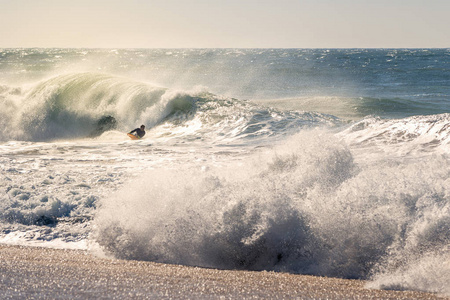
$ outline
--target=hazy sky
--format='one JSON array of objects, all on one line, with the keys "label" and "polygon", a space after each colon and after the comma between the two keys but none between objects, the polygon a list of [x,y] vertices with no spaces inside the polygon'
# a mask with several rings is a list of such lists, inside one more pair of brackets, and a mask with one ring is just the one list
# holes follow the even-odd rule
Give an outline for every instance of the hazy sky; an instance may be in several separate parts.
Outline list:
[{"label": "hazy sky", "polygon": [[0,0],[0,47],[81,47],[134,48],[165,48],[180,47],[187,48],[220,47],[285,48],[290,47],[303,48],[402,47],[450,47],[450,0],[119,0]]}]

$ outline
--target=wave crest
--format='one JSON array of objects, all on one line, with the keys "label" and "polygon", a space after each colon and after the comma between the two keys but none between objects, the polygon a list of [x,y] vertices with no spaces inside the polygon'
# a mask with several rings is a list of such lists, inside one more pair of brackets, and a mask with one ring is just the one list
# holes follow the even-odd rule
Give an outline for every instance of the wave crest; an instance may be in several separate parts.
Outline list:
[{"label": "wave crest", "polygon": [[58,76],[38,84],[14,99],[5,93],[1,103],[2,113],[7,121],[0,140],[16,139],[23,140],[37,141],[68,138],[77,138],[89,136],[97,129],[98,122],[107,115],[115,119],[120,129],[126,131],[137,126],[136,124],[146,123],[150,128],[178,109],[183,109],[187,106],[192,105],[193,97],[186,94],[172,93],[167,94],[167,89],[104,74],[90,73],[78,73]]},{"label": "wave crest", "polygon": [[[339,122],[337,118],[317,113],[288,111],[284,112],[236,99],[220,97],[203,90],[186,92],[157,87],[149,84],[103,74],[91,73],[63,75],[41,82],[29,90],[16,95],[6,88],[2,89],[0,101],[3,128],[1,133],[0,140],[8,140],[12,139],[34,141],[81,138],[100,134],[105,130],[117,127],[118,130],[127,131],[141,124],[150,129],[165,123],[158,133],[162,136],[197,138],[210,138],[211,140],[231,138],[251,138],[263,136],[282,135],[289,131],[303,127],[335,124]],[[114,127],[102,126],[104,118],[113,118]]]},{"label": "wave crest", "polygon": [[444,153],[448,153],[450,141],[450,114],[445,114],[422,116],[415,116],[403,119],[388,120],[374,117],[368,117],[352,125],[346,130],[342,131],[339,135],[354,147],[363,148],[371,147],[372,151],[377,148],[393,153],[397,152],[402,155],[409,154],[416,152],[433,152],[437,150]]}]

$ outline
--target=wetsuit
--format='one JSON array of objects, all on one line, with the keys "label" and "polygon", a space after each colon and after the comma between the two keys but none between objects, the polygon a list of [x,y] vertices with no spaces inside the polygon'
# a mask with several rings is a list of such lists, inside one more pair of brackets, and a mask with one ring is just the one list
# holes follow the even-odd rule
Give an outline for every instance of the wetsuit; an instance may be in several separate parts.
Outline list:
[{"label": "wetsuit", "polygon": [[137,128],[133,130],[129,133],[133,134],[132,133],[136,132],[136,135],[140,138],[142,138],[145,134],[146,133],[145,130],[141,130],[140,128]]}]

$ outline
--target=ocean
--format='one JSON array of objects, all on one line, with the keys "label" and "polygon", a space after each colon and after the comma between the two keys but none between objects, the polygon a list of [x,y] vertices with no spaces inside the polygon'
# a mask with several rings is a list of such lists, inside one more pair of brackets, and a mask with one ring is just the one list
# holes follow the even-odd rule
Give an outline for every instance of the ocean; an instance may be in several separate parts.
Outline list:
[{"label": "ocean", "polygon": [[[58,248],[84,249],[121,259],[142,260],[222,269],[263,270],[369,280],[368,286],[374,288],[429,291],[450,295],[450,86],[450,49],[0,49],[0,243]],[[125,134],[143,124],[147,127],[145,137],[137,141],[130,140]]]}]

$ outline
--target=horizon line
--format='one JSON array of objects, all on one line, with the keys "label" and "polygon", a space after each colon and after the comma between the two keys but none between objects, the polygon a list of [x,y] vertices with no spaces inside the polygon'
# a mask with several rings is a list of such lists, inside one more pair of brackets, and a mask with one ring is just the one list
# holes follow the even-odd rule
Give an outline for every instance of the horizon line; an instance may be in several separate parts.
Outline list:
[{"label": "horizon line", "polygon": [[0,47],[0,49],[88,49],[95,50],[102,49],[106,50],[119,49],[132,49],[136,50],[141,49],[153,50],[162,49],[318,49],[316,50],[325,49],[331,50],[334,49],[450,49],[450,46],[446,47],[58,47],[54,46],[44,47],[40,46],[24,47]]}]

